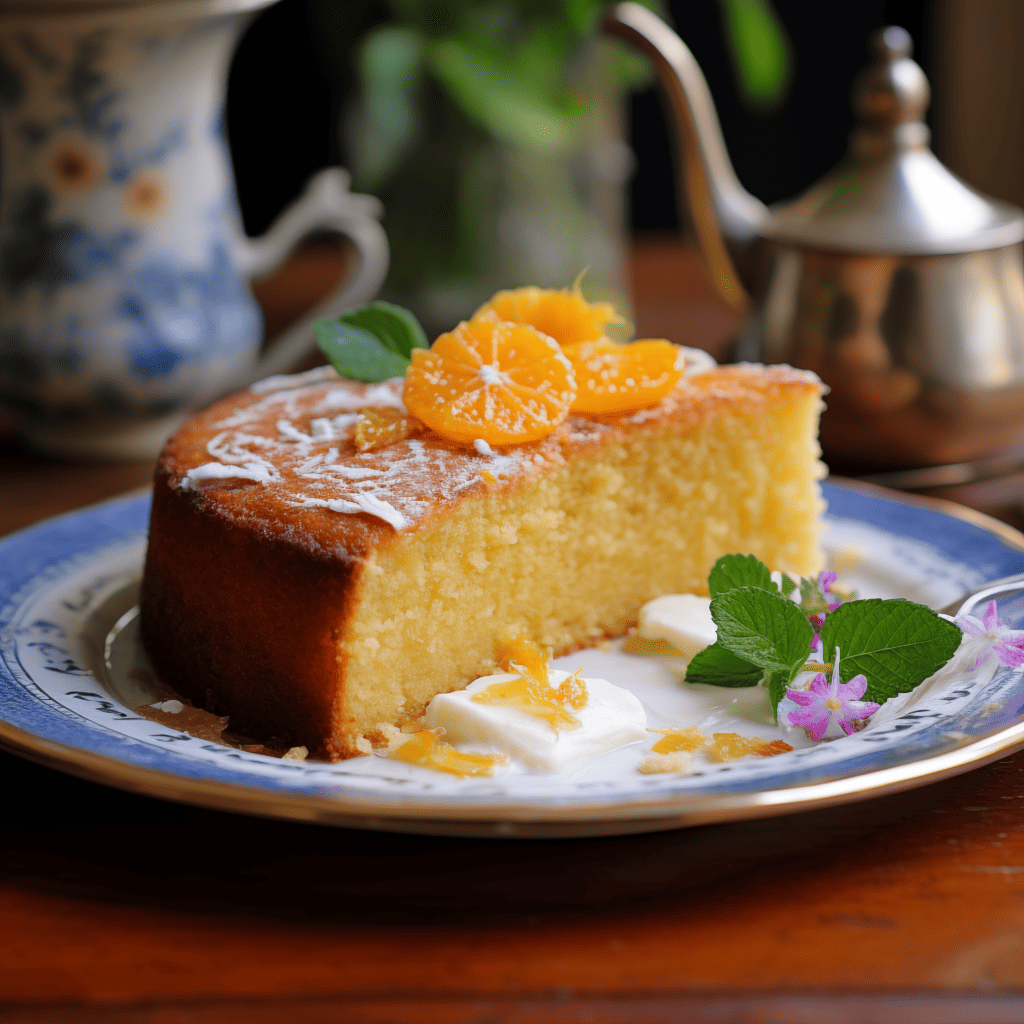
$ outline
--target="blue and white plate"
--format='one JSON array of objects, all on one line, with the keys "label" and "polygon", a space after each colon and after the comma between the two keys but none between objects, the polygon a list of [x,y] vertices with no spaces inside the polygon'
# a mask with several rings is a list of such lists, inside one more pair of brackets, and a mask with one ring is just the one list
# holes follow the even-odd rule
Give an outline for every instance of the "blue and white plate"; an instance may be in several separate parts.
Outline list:
[{"label": "blue and white plate", "polygon": [[[568,775],[547,775],[510,771],[488,779],[458,779],[372,755],[337,764],[279,759],[211,742],[140,716],[133,709],[158,699],[136,635],[136,601],[146,541],[149,496],[136,494],[48,521],[0,541],[0,747],[79,776],[140,793],[232,811],[355,827],[453,835],[570,836],[622,834],[773,814],[855,800],[915,786],[972,769],[1024,746],[1024,672],[1000,668],[957,676],[920,690],[856,735],[773,757],[702,766],[695,774],[641,775],[635,767],[651,746],[650,741],[617,750]],[[829,482],[826,548],[832,565],[861,596],[902,596],[939,608],[985,582],[1024,570],[1024,536],[993,520],[957,506],[914,500],[883,491]],[[775,739],[761,691],[712,690],[681,685],[673,661],[627,654],[616,645],[563,658],[560,664],[629,688],[642,700],[653,726],[691,724]],[[1002,621],[1024,628],[1024,595],[1012,590],[999,598]]]}]

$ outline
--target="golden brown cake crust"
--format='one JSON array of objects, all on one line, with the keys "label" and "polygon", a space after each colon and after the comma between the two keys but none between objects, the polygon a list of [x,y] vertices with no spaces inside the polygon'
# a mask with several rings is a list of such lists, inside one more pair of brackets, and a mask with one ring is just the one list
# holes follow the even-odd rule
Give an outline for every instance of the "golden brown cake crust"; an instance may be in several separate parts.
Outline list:
[{"label": "golden brown cake crust", "polygon": [[[173,490],[187,489],[199,508],[208,508],[251,531],[336,558],[361,558],[394,536],[396,523],[403,533],[422,528],[468,496],[483,493],[490,485],[482,474],[491,474],[503,488],[565,464],[576,454],[619,444],[625,437],[714,416],[716,406],[744,403],[753,409],[769,406],[796,389],[820,395],[821,383],[813,374],[787,367],[738,364],[684,378],[672,394],[653,408],[603,418],[571,416],[545,440],[517,446],[504,446],[488,456],[433,434],[403,441],[380,450],[357,454],[351,439],[351,424],[359,407],[389,405],[401,408],[401,379],[374,386],[337,381],[258,395],[248,390],[220,401],[192,419],[165,445],[158,470]],[[196,480],[188,475],[205,466],[252,466],[256,475],[264,462],[270,479],[256,480],[242,476]],[[393,523],[363,511],[339,512],[326,507],[326,501],[360,501],[384,501]],[[312,425],[316,420],[333,422],[318,429]]]},{"label": "golden brown cake crust", "polygon": [[319,736],[317,754],[333,759],[347,754],[333,743],[334,721],[343,711],[339,682],[337,641],[352,578],[359,568],[353,563],[317,555],[222,519],[200,496],[170,487],[168,474],[159,471],[155,482],[152,521],[142,592],[142,638],[158,674],[199,706],[232,716],[232,728],[266,739],[274,736],[289,744],[298,737]]},{"label": "golden brown cake crust", "polygon": [[158,466],[142,601],[142,637],[159,676],[197,703],[233,718],[231,727],[309,747],[314,755],[334,759],[356,755],[356,739],[368,730],[349,705],[345,689],[346,632],[363,577],[388,550],[444,523],[466,499],[515,493],[583,457],[589,462],[645,434],[682,433],[723,411],[742,408],[753,420],[777,404],[801,402],[822,392],[817,377],[789,367],[723,366],[682,380],[674,392],[654,408],[598,420],[571,417],[544,441],[493,451],[454,444],[431,433],[359,454],[350,439],[357,409],[370,406],[401,408],[401,379],[369,386],[339,380],[264,391],[247,391],[223,400],[191,420],[167,443]]}]

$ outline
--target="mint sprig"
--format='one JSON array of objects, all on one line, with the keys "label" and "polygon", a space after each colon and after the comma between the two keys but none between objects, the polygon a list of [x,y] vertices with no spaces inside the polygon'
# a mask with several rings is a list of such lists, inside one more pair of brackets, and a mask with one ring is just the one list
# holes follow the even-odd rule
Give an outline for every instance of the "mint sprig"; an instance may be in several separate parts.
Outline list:
[{"label": "mint sprig", "polygon": [[[718,630],[717,642],[694,657],[686,672],[686,682],[731,687],[766,685],[774,716],[791,683],[808,664],[815,633],[810,617],[821,615],[820,634],[826,664],[840,648],[840,671],[843,682],[861,673],[869,680],[864,700],[881,703],[893,696],[913,689],[949,661],[961,643],[961,630],[927,607],[901,599],[854,600],[830,591],[829,597],[846,601],[829,614],[827,599],[818,580],[800,580],[800,604],[779,592],[767,567],[753,556],[732,554],[719,559],[708,575],[712,617]],[[792,594],[796,586],[786,588]]]},{"label": "mint sprig", "polygon": [[698,652],[688,664],[685,678],[688,683],[710,685],[734,688],[756,686],[764,681],[764,670],[736,655],[718,642]]},{"label": "mint sprig", "polygon": [[313,328],[319,347],[340,375],[361,382],[374,383],[405,374],[413,348],[429,348],[425,333],[412,311],[384,301],[376,301],[338,316],[317,321]]},{"label": "mint sprig", "polygon": [[955,624],[941,618],[929,608],[903,599],[869,599],[846,603],[828,616],[821,631],[823,653],[828,660],[838,645],[841,651],[840,676],[844,683],[857,674],[865,675],[868,681],[863,700],[881,703],[897,694],[910,691],[948,662],[959,646],[963,632]]},{"label": "mint sprig", "polygon": [[708,575],[709,594],[713,598],[730,590],[747,586],[757,587],[764,590],[775,590],[769,569],[753,555],[730,554],[718,559]]},{"label": "mint sprig", "polygon": [[737,657],[771,673],[781,672],[788,675],[787,682],[792,680],[807,661],[814,630],[797,606],[779,593],[755,587],[741,587],[712,598],[711,614],[717,628],[718,642]]}]

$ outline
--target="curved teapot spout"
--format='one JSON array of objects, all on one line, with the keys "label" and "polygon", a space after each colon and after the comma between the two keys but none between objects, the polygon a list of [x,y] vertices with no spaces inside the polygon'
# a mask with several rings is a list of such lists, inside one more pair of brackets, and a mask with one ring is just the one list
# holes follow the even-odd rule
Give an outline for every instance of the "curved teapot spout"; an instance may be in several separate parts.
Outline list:
[{"label": "curved teapot spout", "polygon": [[754,246],[769,215],[766,207],[742,187],[731,164],[707,83],[693,55],[675,32],[653,13],[635,2],[623,2],[611,8],[604,17],[603,32],[625,40],[652,60],[662,85],[668,95],[681,149],[681,184],[696,231],[699,247],[718,292],[733,309],[744,312],[750,302],[722,236],[739,251]]}]

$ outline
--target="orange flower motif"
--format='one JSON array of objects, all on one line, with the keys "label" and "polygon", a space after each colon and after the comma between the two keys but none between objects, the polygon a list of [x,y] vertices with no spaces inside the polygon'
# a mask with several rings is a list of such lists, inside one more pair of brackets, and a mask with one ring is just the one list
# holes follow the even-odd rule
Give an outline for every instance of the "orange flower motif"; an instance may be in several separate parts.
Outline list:
[{"label": "orange flower motif", "polygon": [[170,189],[164,177],[157,172],[152,170],[141,173],[125,186],[124,201],[130,216],[138,222],[147,223],[157,220],[167,208],[170,198]]},{"label": "orange flower motif", "polygon": [[82,140],[75,138],[65,138],[57,143],[50,152],[48,160],[48,170],[56,191],[66,193],[83,191],[96,185],[103,176],[104,169],[101,161],[93,149]]}]

